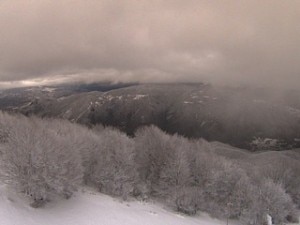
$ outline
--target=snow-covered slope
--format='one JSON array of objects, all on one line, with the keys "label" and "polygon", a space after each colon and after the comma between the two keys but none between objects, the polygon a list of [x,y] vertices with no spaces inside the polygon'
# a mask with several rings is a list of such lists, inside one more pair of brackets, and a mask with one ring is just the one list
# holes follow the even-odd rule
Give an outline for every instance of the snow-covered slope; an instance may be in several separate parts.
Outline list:
[{"label": "snow-covered slope", "polygon": [[[179,214],[156,204],[135,201],[127,202],[122,202],[119,200],[90,190],[78,193],[75,197],[67,201],[62,201],[49,204],[43,208],[35,209],[29,206],[20,198],[2,188],[0,195],[0,224],[3,225],[142,225],[202,225],[223,225],[225,222],[210,218],[206,215],[200,215],[193,217]],[[236,223],[229,223],[236,225]]]}]

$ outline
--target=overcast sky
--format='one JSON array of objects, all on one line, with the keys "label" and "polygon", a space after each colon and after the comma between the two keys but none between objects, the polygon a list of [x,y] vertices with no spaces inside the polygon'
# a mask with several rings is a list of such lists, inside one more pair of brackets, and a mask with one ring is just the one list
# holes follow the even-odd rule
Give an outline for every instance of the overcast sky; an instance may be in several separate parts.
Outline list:
[{"label": "overcast sky", "polygon": [[87,82],[108,80],[127,82],[210,82],[222,84],[242,85],[249,84],[300,88],[300,0],[294,0],[221,0],[217,1],[209,0],[65,0],[58,1],[47,0],[0,0],[0,86],[34,85],[73,81],[82,81]]}]

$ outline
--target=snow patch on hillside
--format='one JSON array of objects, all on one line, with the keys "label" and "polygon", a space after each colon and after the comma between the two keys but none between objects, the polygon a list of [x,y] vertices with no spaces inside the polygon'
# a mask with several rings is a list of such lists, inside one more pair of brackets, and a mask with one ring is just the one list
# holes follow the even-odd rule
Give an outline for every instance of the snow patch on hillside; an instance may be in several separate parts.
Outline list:
[{"label": "snow patch on hillside", "polygon": [[139,95],[137,95],[132,99],[134,100],[138,100],[143,98],[147,96],[148,95],[137,94]]},{"label": "snow patch on hillside", "polygon": [[58,88],[54,88],[46,87],[42,89],[44,92],[53,92]]},{"label": "snow patch on hillside", "polygon": [[288,106],[286,106],[286,108],[289,113],[298,117],[300,117],[300,110],[296,108]]}]

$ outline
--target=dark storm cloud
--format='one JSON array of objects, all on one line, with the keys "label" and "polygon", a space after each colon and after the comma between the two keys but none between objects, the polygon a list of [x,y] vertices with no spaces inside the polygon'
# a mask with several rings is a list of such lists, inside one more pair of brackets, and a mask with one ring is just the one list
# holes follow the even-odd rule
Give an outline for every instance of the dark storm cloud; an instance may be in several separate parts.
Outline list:
[{"label": "dark storm cloud", "polygon": [[62,1],[32,0],[25,1],[17,0],[1,0],[0,5],[0,80],[1,86],[40,84],[74,81],[82,81],[86,82],[102,80],[121,81],[164,82],[180,81],[187,82],[205,81],[226,84],[256,84],[276,86],[300,87],[300,81],[300,25],[300,1],[294,0],[285,1],[279,0],[218,1],[146,0],[98,1],[94,0],[66,0]]}]

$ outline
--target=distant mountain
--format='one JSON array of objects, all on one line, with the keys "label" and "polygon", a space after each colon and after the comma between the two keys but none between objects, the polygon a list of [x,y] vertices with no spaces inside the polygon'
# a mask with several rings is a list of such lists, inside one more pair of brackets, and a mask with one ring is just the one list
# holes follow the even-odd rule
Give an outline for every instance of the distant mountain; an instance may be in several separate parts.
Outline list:
[{"label": "distant mountain", "polygon": [[114,83],[104,82],[106,83],[78,84],[66,84],[55,86],[38,86],[30,87],[16,88],[4,90],[0,90],[0,109],[10,111],[17,110],[21,107],[28,105],[34,105],[38,102],[40,103],[46,101],[50,101],[61,97],[68,96],[79,93],[84,93],[94,91],[104,92],[116,89],[121,88],[132,86],[138,84],[132,83]]},{"label": "distant mountain", "polygon": [[269,149],[276,150],[295,147],[300,147],[300,92],[292,91],[279,93],[275,90],[269,91],[260,89],[215,87],[203,84],[147,84],[139,85],[135,84],[125,85],[103,85],[91,84],[93,85],[25,88],[21,89],[6,90],[0,94],[0,108],[7,111],[20,112],[26,115],[32,114],[44,117],[58,117],[85,124],[90,126],[99,123],[117,127],[131,135],[139,126],[153,124],[170,133],[176,133],[193,138],[202,137],[209,140],[224,142],[239,147],[250,149]]}]

